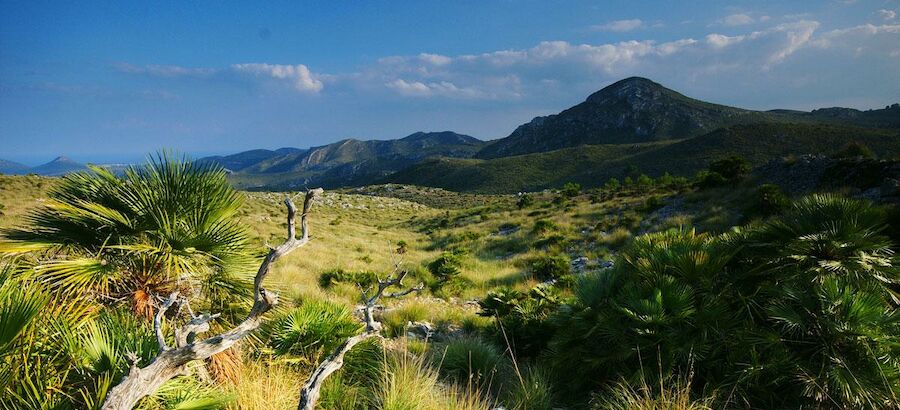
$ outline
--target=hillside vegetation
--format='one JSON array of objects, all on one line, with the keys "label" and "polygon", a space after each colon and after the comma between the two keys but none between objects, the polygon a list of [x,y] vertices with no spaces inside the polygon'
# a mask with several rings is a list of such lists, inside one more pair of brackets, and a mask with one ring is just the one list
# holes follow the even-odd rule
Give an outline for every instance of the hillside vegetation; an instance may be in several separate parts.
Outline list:
[{"label": "hillside vegetation", "polygon": [[438,187],[452,190],[491,193],[511,193],[557,187],[568,181],[578,182],[587,187],[598,187],[610,178],[623,178],[636,171],[657,177],[667,172],[675,175],[692,176],[711,162],[732,155],[738,155],[747,159],[753,167],[790,156],[809,154],[832,155],[840,151],[852,140],[870,147],[881,158],[896,158],[900,153],[900,131],[842,126],[799,124],[755,124],[728,127],[691,139],[644,144],[596,145],[569,148],[548,152],[485,160],[469,159],[445,159],[433,160],[394,174],[385,181]]},{"label": "hillside vegetation", "polygon": [[[238,347],[197,363],[138,404],[140,408],[296,408],[300,387],[319,362],[346,338],[361,332],[360,293],[399,267],[408,273],[407,284],[423,283],[422,291],[397,299],[385,298],[376,314],[385,340],[357,345],[347,356],[343,369],[327,379],[320,404],[323,409],[465,409],[766,408],[896,408],[900,370],[896,244],[900,223],[896,207],[828,194],[791,198],[771,185],[758,186],[739,159],[714,162],[698,179],[642,176],[591,190],[570,182],[558,189],[519,195],[460,194],[438,189],[387,185],[324,193],[308,215],[312,241],[275,264],[264,286],[281,294],[279,307],[266,315],[264,325]],[[199,288],[189,295],[193,311],[223,314],[212,324],[211,335],[228,328],[247,314],[253,269],[268,245],[281,243],[284,233],[284,196],[299,197],[299,192],[234,192],[225,187],[223,171],[186,168],[159,179],[132,175],[127,185],[105,171],[59,178],[0,176],[0,225],[7,240],[0,242],[6,266],[0,278],[0,375],[1,408],[97,407],[128,371],[132,352],[142,367],[159,352],[151,319],[169,291]],[[198,191],[215,190],[219,201],[169,201]],[[144,183],[153,188],[126,202],[104,193],[128,192]],[[639,145],[632,156],[672,147],[680,141]],[[612,148],[606,155],[625,154]]]}]

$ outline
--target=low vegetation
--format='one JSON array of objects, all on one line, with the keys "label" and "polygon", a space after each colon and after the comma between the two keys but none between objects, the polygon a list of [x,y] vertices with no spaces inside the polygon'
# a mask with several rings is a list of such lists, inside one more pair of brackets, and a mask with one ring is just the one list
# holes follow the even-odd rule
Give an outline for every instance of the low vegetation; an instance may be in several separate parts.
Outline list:
[{"label": "low vegetation", "polygon": [[[138,408],[296,408],[302,385],[322,361],[349,338],[367,332],[361,298],[402,268],[408,284],[424,285],[402,298],[383,297],[372,310],[383,338],[370,337],[347,352],[342,367],[324,381],[319,409],[526,409],[893,408],[900,393],[900,329],[898,325],[897,208],[837,193],[797,195],[755,180],[743,159],[724,156],[691,179],[633,168],[592,182],[562,181],[550,189],[519,195],[476,195],[398,185],[323,193],[308,221],[313,238],[301,252],[289,254],[273,266],[265,287],[280,294],[280,304],[265,316],[261,328],[229,350],[191,364],[139,404]],[[145,367],[160,351],[153,321],[173,290],[188,296],[190,305],[170,309],[161,322],[169,345],[178,314],[221,314],[210,323],[210,334],[219,334],[247,316],[254,287],[252,275],[268,245],[284,241],[284,193],[231,191],[220,171],[166,159],[118,177],[101,170],[59,178],[0,176],[3,239],[0,243],[0,408],[98,408],[135,363]]]}]

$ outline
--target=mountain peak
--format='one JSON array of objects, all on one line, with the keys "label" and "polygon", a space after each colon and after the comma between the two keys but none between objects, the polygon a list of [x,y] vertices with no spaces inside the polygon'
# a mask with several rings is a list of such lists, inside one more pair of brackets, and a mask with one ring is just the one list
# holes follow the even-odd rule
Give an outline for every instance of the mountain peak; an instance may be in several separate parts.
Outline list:
[{"label": "mountain peak", "polygon": [[536,118],[529,123],[523,124],[507,137],[493,142],[476,155],[480,158],[491,158],[552,150],[581,145],[637,143],[693,137],[726,123],[733,122],[735,117],[744,114],[745,110],[708,103],[690,98],[644,77],[629,77],[618,81],[592,94],[582,103],[554,115]]},{"label": "mountain peak", "polygon": [[604,103],[611,99],[626,100],[630,102],[637,100],[646,100],[659,99],[664,93],[668,92],[675,93],[660,84],[646,78],[634,76],[618,81],[590,95],[586,101],[589,103]]},{"label": "mountain peak", "polygon": [[48,163],[77,163],[77,162],[64,155],[62,155],[57,157]]},{"label": "mountain peak", "polygon": [[427,132],[419,131],[400,139],[399,141],[410,142],[429,141],[441,144],[477,144],[482,141],[470,136],[450,131],[443,131]]}]

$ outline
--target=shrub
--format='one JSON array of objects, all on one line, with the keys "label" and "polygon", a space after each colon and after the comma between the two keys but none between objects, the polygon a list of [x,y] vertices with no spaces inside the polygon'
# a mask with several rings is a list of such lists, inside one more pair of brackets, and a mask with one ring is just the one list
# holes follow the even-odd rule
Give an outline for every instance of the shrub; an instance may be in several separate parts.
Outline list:
[{"label": "shrub", "polygon": [[437,278],[440,280],[446,280],[461,274],[462,260],[463,253],[459,251],[454,252],[444,252],[436,259],[427,265],[428,270]]},{"label": "shrub", "polygon": [[571,182],[566,182],[563,186],[560,192],[563,196],[571,198],[580,195],[582,186],[580,184]]},{"label": "shrub", "polygon": [[[720,272],[730,260],[731,253],[718,251],[721,244],[718,238],[695,233],[691,230],[674,230],[666,232],[639,236],[623,251],[613,269],[587,274],[580,279],[574,290],[576,302],[558,318],[557,332],[552,344],[554,364],[564,375],[563,385],[583,389],[596,382],[608,381],[643,373],[667,372],[690,366],[693,354],[702,354],[712,362],[720,360],[727,351],[717,336],[726,332],[731,322],[721,320],[725,301],[718,288],[724,279]],[[659,362],[650,367],[641,361],[659,357]]]},{"label": "shrub", "polygon": [[665,172],[663,175],[658,178],[657,183],[659,186],[666,187],[670,187],[674,185],[675,179],[669,172]]},{"label": "shrub", "polygon": [[[646,376],[660,380],[689,371],[707,384],[702,388],[728,390],[737,402],[756,408],[786,407],[793,408],[880,408],[893,406],[900,390],[900,357],[894,347],[900,340],[892,288],[900,278],[892,263],[891,243],[880,232],[885,225],[883,212],[869,203],[819,194],[796,201],[780,216],[765,223],[715,237],[683,229],[639,236],[621,252],[613,269],[586,275],[574,287],[575,300],[553,316],[555,324],[550,356],[561,380],[559,386],[572,389],[571,394],[582,394],[597,384],[626,383],[635,386]],[[649,404],[660,398],[655,394],[633,396]],[[517,304],[508,317],[514,317],[519,308]]]},{"label": "shrub", "polygon": [[381,321],[388,336],[395,337],[404,335],[406,327],[409,322],[415,322],[425,320],[431,316],[431,308],[427,305],[422,303],[410,302],[398,307],[386,311]]},{"label": "shrub", "polygon": [[857,141],[852,141],[848,143],[831,157],[839,159],[850,158],[875,158],[874,152],[867,146]]},{"label": "shrub", "polygon": [[636,183],[639,187],[643,188],[647,188],[652,187],[654,182],[652,178],[645,174],[641,174],[637,179]]},{"label": "shrub", "polygon": [[432,288],[432,292],[437,296],[442,298],[459,297],[463,295],[465,291],[472,288],[474,284],[470,279],[460,276],[454,276],[436,283]]},{"label": "shrub", "polygon": [[537,235],[542,235],[558,229],[558,225],[551,220],[546,219],[542,219],[535,222],[534,226],[531,232]]},{"label": "shrub", "polygon": [[364,287],[371,286],[377,282],[377,273],[370,271],[347,271],[339,268],[323,272],[319,277],[319,285],[323,288],[328,288],[337,283],[346,283],[357,284]]},{"label": "shrub", "polygon": [[621,246],[627,242],[632,236],[631,232],[625,228],[619,227],[606,234],[601,236],[597,241],[598,243],[606,245],[615,248]]},{"label": "shrub", "polygon": [[697,173],[695,178],[697,186],[701,188],[710,188],[722,186],[729,182],[727,179],[717,172],[705,171],[701,171]]},{"label": "shrub", "polygon": [[720,175],[728,181],[734,181],[739,180],[746,176],[750,169],[749,163],[743,158],[739,156],[731,156],[726,158],[711,162],[708,168],[711,173],[716,173]]},{"label": "shrub", "polygon": [[528,366],[524,371],[512,384],[506,395],[508,407],[513,410],[549,410],[553,408],[553,391],[552,378],[548,371],[542,367]]},{"label": "shrub", "polygon": [[408,244],[405,240],[401,240],[397,242],[397,247],[395,251],[397,254],[402,255],[406,253],[408,249]]},{"label": "shrub", "polygon": [[771,184],[763,184],[758,187],[756,191],[748,213],[751,215],[756,215],[766,217],[774,215],[779,213],[786,209],[790,206],[790,200],[781,190],[777,185]]},{"label": "shrub", "polygon": [[544,256],[533,257],[528,261],[530,270],[536,279],[543,281],[560,278],[571,273],[571,267],[569,258],[564,255],[542,255]]},{"label": "shrub", "polygon": [[604,183],[603,187],[605,190],[614,191],[618,190],[621,186],[620,181],[616,178],[611,178]]},{"label": "shrub", "polygon": [[517,208],[521,210],[530,206],[534,204],[534,197],[530,194],[526,193],[524,194],[520,194],[516,202]]},{"label": "shrub", "polygon": [[461,385],[477,386],[483,390],[491,386],[496,388],[501,383],[504,360],[503,353],[495,345],[487,343],[477,338],[462,338],[447,343],[440,356],[436,358],[440,363],[440,374],[450,380]]},{"label": "shrub", "polygon": [[547,319],[559,308],[560,300],[553,288],[539,285],[530,290],[527,294],[507,289],[502,289],[489,292],[479,303],[482,309],[479,315],[496,317],[499,322],[493,331],[494,338],[500,345],[508,345],[518,357],[534,357],[544,349],[555,331],[552,325]]},{"label": "shrub", "polygon": [[324,352],[330,352],[349,337],[362,330],[362,324],[352,316],[349,308],[343,305],[323,300],[307,300],[300,306],[279,315],[267,325],[269,337],[269,345],[279,354],[292,354],[316,357]]}]

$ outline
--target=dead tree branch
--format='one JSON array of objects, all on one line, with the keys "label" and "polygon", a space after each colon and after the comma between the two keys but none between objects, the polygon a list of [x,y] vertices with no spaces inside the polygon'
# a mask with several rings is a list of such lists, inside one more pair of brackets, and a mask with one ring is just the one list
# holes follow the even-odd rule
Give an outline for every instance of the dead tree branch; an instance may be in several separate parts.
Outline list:
[{"label": "dead tree branch", "polygon": [[418,292],[424,288],[424,284],[420,283],[416,285],[400,291],[384,294],[389,287],[402,286],[402,282],[407,275],[407,271],[401,269],[401,262],[395,261],[393,271],[386,280],[377,280],[377,286],[370,296],[365,289],[361,296],[365,328],[364,332],[348,339],[336,349],[326,360],[322,362],[312,374],[302,388],[298,406],[298,410],[311,410],[315,409],[324,382],[328,376],[340,369],[343,365],[344,356],[356,345],[372,337],[380,337],[381,323],[375,320],[373,311],[380,298],[384,297],[393,298],[405,296],[413,292]]},{"label": "dead tree branch", "polygon": [[262,284],[272,265],[279,258],[308,243],[310,239],[307,220],[307,216],[315,200],[322,194],[321,188],[306,191],[301,218],[301,238],[296,237],[295,219],[297,210],[290,197],[286,197],[284,202],[287,208],[287,240],[279,246],[271,249],[261,263],[254,280],[254,303],[246,319],[231,329],[220,334],[198,341],[192,340],[199,334],[209,330],[209,322],[216,319],[219,315],[206,315],[194,316],[191,311],[191,320],[175,331],[176,337],[176,347],[170,347],[166,344],[162,326],[162,318],[178,297],[177,293],[171,294],[155,317],[154,323],[157,339],[160,345],[160,352],[152,362],[143,368],[138,368],[136,362],[118,385],[111,389],[103,405],[102,410],[128,410],[133,408],[141,398],[153,393],[167,381],[176,376],[183,374],[188,363],[195,360],[202,360],[227,349],[259,327],[262,321],[262,315],[271,309],[278,302],[278,295],[263,288]]}]

